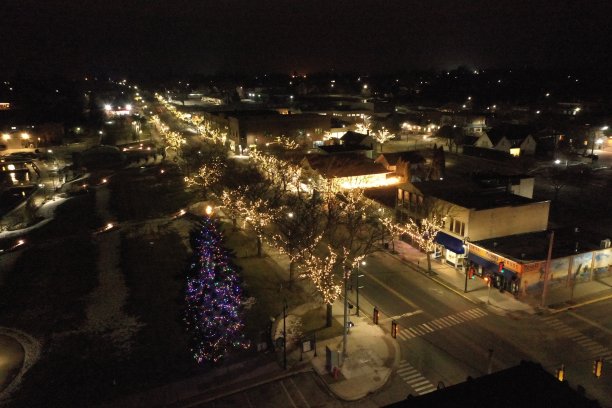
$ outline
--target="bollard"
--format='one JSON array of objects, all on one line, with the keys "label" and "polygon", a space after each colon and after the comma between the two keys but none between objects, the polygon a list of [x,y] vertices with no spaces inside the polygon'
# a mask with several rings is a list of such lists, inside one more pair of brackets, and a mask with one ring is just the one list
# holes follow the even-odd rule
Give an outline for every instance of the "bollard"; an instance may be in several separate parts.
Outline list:
[{"label": "bollard", "polygon": [[374,324],[378,324],[379,318],[379,312],[377,308],[375,307],[374,306],[373,315],[373,322]]},{"label": "bollard", "polygon": [[395,338],[397,337],[398,327],[397,323],[396,321],[392,321],[391,332],[392,337]]}]

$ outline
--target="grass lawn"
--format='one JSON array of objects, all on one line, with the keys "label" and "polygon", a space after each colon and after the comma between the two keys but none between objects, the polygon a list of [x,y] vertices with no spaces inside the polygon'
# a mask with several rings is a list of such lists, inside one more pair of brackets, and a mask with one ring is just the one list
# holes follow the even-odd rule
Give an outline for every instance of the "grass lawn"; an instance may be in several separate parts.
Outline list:
[{"label": "grass lawn", "polygon": [[[182,320],[185,271],[189,258],[189,249],[184,245],[185,218],[150,229],[127,226],[121,230],[120,267],[127,290],[127,299],[121,312],[136,319],[140,327],[133,337],[129,352],[121,352],[106,333],[84,332],[90,296],[98,288],[97,248],[91,237],[91,229],[98,226],[100,221],[95,218],[94,196],[85,195],[69,201],[58,209],[56,220],[32,234],[32,245],[25,250],[0,289],[0,319],[3,325],[23,330],[42,341],[42,356],[26,375],[13,406],[59,406],[63,407],[91,405],[148,389],[209,370],[207,365],[197,366],[189,352],[188,337]],[[287,288],[288,271],[271,257],[256,258],[255,238],[240,231],[233,231],[230,223],[223,223],[223,230],[226,235],[226,245],[237,253],[236,263],[241,269],[245,300],[251,297],[256,300],[244,313],[247,336],[255,345],[270,338],[271,318],[281,317],[285,298],[290,310],[317,299],[309,285],[299,282]],[[186,198],[170,183],[154,195],[144,193],[127,179],[124,186],[113,186],[124,181],[113,177],[111,201],[134,199],[133,203],[114,207],[125,218],[140,214],[138,218],[171,212],[167,208]],[[317,338],[322,339],[340,332],[340,327],[325,328],[325,309],[304,309],[302,317],[304,335],[317,331]],[[250,350],[231,353],[225,362],[234,362],[257,353],[254,347]],[[161,190],[173,193],[164,199],[156,199]],[[182,235],[173,227],[183,223]],[[146,208],[139,214],[140,205]]]},{"label": "grass lawn", "polygon": [[137,168],[120,171],[113,177],[113,181],[110,185],[112,197],[111,204],[111,210],[119,220],[142,220],[171,214],[184,207],[192,200],[192,193],[187,192],[181,174],[171,169],[166,169],[165,174],[160,174],[160,167],[156,166],[142,170]]}]

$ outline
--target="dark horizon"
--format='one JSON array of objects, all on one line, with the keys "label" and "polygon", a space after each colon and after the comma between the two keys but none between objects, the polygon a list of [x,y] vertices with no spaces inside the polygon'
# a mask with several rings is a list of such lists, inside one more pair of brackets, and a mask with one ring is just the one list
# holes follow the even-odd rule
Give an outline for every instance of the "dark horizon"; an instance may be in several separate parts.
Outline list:
[{"label": "dark horizon", "polygon": [[534,5],[530,2],[498,1],[493,6],[480,0],[462,4],[440,0],[424,3],[413,1],[362,2],[358,5],[347,1],[324,2],[317,0],[308,3],[229,1],[224,3],[205,1],[146,2],[109,0],[105,2],[51,0],[43,3],[27,0],[8,2],[3,11],[5,22],[0,30],[3,40],[0,51],[4,57],[0,72],[5,78],[16,75],[37,76],[49,75],[78,76],[93,72],[107,72],[116,75],[147,77],[162,75],[281,72],[311,73],[328,71],[370,73],[384,73],[418,69],[448,69],[460,66],[473,68],[492,67],[528,67],[602,73],[612,67],[608,44],[612,31],[606,20],[612,8],[606,1],[579,2],[543,0]]}]

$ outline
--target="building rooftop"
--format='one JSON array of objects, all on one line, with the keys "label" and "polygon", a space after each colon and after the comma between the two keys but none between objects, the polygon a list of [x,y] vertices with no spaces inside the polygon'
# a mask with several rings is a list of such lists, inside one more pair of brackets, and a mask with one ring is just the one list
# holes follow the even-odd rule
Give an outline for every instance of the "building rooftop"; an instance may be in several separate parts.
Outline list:
[{"label": "building rooftop", "polygon": [[358,154],[328,155],[318,155],[314,154],[303,157],[304,159],[312,169],[317,171],[323,176],[327,178],[340,177],[348,177],[378,174],[385,174],[390,173],[381,165],[376,163],[362,155]]},{"label": "building rooftop", "polygon": [[413,164],[424,163],[425,159],[419,152],[413,151],[407,151],[403,152],[381,153],[378,157],[383,156],[389,165],[396,165],[400,158],[401,160]]},{"label": "building rooftop", "polygon": [[[547,254],[550,236],[548,231],[535,232],[488,239],[474,242],[474,244],[502,255],[515,260],[524,262],[529,261],[540,261],[547,258]],[[566,227],[553,230],[555,232],[553,243],[552,258],[559,258],[589,252],[600,249],[602,240],[612,238],[612,234],[606,236],[593,232],[575,228]]]},{"label": "building rooftop", "polygon": [[455,176],[442,180],[407,183],[399,186],[400,189],[409,189],[411,184],[424,195],[437,198],[469,209],[480,210],[509,206],[519,206],[534,203],[539,201],[509,193],[506,189],[506,185],[497,186],[489,188],[485,188],[469,178],[463,178]]}]

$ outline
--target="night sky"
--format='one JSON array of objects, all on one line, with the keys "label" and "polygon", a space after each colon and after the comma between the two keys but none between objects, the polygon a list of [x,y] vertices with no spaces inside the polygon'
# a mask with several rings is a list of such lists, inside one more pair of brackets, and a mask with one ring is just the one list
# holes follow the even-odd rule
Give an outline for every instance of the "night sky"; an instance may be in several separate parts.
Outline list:
[{"label": "night sky", "polygon": [[327,71],[373,73],[419,68],[447,68],[463,65],[470,67],[517,66],[525,65],[545,68],[594,69],[603,72],[612,67],[611,1],[515,0],[510,1],[408,0],[353,1],[181,0],[164,1],[96,0],[3,0],[0,5],[0,74],[7,76],[15,73],[80,75],[86,71],[150,75],[167,72],[180,73],[301,72]]}]

